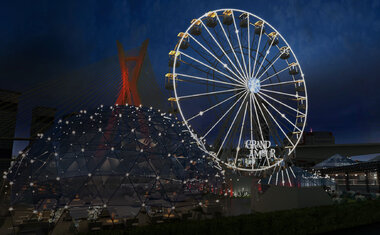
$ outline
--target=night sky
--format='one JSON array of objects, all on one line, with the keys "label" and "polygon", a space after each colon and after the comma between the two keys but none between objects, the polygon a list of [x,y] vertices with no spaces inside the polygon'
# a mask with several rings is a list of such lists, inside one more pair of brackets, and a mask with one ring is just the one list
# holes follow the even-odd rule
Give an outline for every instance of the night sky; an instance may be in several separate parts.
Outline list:
[{"label": "night sky", "polygon": [[[233,1],[220,0],[216,1],[64,1],[16,1],[1,4],[0,13],[0,70],[1,88],[23,91],[60,75],[83,68],[116,55],[116,40],[122,41],[126,50],[139,46],[146,38],[150,39],[148,53],[159,84],[163,87],[163,78],[168,69],[167,65],[168,53],[175,46],[177,33],[186,30],[191,20],[200,16],[208,11],[223,8],[234,8],[248,11],[265,19],[281,33],[293,49],[304,71],[309,98],[309,112],[307,130],[311,128],[315,131],[333,131],[337,143],[353,143],[380,142],[380,78],[379,74],[380,58],[380,1],[286,1],[282,0],[244,1]],[[22,135],[23,131],[18,128],[18,132]],[[50,95],[51,101],[55,95]],[[116,68],[114,74],[119,72]]]}]

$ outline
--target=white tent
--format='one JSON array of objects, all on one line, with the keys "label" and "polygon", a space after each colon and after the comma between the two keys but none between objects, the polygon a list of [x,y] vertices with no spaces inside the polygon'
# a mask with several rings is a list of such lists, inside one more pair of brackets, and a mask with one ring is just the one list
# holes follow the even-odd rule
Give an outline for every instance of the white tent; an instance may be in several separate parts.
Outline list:
[{"label": "white tent", "polygon": [[312,168],[317,169],[319,169],[335,167],[342,166],[351,165],[357,163],[348,157],[345,157],[339,154],[335,154],[329,158],[317,164]]},{"label": "white tent", "polygon": [[376,156],[373,158],[368,161],[374,162],[377,161],[380,161],[380,155],[379,155],[377,156]]}]

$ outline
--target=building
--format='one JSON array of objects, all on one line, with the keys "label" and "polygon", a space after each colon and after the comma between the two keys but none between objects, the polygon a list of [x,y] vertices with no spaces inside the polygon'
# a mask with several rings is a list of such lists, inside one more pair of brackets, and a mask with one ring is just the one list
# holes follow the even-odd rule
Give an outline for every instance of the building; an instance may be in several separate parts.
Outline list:
[{"label": "building", "polygon": [[321,169],[320,172],[323,175],[329,175],[329,177],[334,178],[337,185],[338,190],[354,191],[358,192],[367,193],[375,192],[380,193],[380,184],[379,180],[380,168],[380,161],[370,161],[354,164],[346,165],[327,168]]},{"label": "building", "polygon": [[322,169],[334,167],[345,166],[349,165],[356,164],[356,162],[350,158],[348,157],[343,156],[339,154],[335,154],[329,158],[317,164],[312,168],[315,169]]},{"label": "building", "polygon": [[334,136],[332,132],[304,132],[303,136],[299,144],[296,149],[295,153],[295,157],[293,161],[297,166],[310,168],[319,163],[327,159],[336,154],[339,154],[343,156],[353,156],[380,153],[380,143],[368,143],[346,144],[336,144]]},{"label": "building", "polygon": [[303,136],[300,142],[301,145],[320,145],[335,144],[335,140],[334,136],[332,132],[328,132],[322,131],[315,132],[309,131],[311,132],[304,132]]},{"label": "building", "polygon": [[13,144],[13,140],[15,136],[15,131],[17,114],[19,98],[21,93],[13,91],[5,90],[0,89],[0,170],[8,169],[10,160],[12,157]]},{"label": "building", "polygon": [[31,129],[30,133],[30,137],[31,139],[35,139],[38,135],[39,133],[43,133],[51,127],[54,123],[55,116],[56,112],[56,108],[44,107],[39,106],[34,108],[33,107],[32,114]]}]

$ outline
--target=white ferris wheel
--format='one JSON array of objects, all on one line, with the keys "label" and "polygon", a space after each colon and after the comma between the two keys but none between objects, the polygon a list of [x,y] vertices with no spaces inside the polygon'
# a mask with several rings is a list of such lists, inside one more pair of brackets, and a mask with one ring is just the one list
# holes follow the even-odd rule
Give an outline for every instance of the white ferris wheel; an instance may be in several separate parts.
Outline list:
[{"label": "white ferris wheel", "polygon": [[233,9],[221,9],[206,13],[197,19],[192,20],[190,25],[185,31],[178,34],[178,42],[174,50],[170,51],[169,58],[170,73],[166,74],[166,88],[173,91],[174,96],[168,99],[172,102],[172,112],[179,112],[181,118],[199,147],[216,161],[232,169],[244,171],[263,171],[282,164],[295,150],[296,146],[300,141],[305,127],[307,115],[307,95],[303,72],[295,54],[281,34],[265,20],[249,12]]}]

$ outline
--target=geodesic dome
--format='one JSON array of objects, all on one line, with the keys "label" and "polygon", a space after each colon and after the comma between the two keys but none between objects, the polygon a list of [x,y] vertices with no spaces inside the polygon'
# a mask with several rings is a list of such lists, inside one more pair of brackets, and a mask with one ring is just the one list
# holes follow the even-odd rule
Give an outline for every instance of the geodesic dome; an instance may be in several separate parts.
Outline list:
[{"label": "geodesic dome", "polygon": [[174,211],[178,208],[187,206],[202,202],[202,194],[220,192],[223,178],[219,171],[212,166],[196,145],[191,143],[192,139],[188,131],[173,117],[150,108],[130,106],[115,106],[107,107],[101,106],[93,112],[82,111],[77,115],[64,120],[60,120],[54,128],[35,141],[29,150],[19,156],[15,163],[10,167],[7,177],[11,191],[11,205],[32,205],[35,212],[46,210],[56,210],[62,208],[69,208],[72,217],[82,218],[88,216],[88,209],[95,208],[105,208],[116,217],[136,216],[143,207],[145,211],[160,210]]}]

